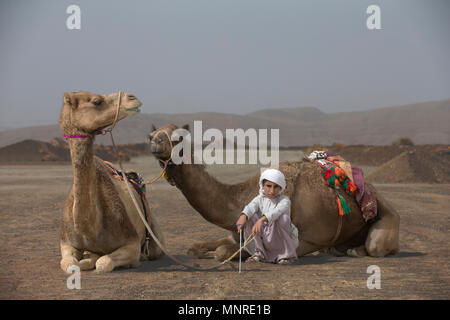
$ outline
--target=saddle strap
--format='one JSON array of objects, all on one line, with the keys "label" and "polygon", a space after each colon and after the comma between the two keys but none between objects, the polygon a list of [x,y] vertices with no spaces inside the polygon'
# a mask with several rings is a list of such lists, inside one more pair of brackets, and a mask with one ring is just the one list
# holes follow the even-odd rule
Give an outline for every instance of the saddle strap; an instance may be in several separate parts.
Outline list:
[{"label": "saddle strap", "polygon": [[331,242],[333,243],[331,244],[334,244],[340,235],[342,229],[343,223],[343,215],[339,215],[338,226],[335,234]]}]

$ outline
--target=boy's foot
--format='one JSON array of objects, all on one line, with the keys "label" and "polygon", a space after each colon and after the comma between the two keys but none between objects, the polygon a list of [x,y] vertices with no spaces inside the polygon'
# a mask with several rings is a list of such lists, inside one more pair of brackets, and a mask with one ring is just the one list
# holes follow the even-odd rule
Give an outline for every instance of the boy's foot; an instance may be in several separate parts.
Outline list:
[{"label": "boy's foot", "polygon": [[295,258],[291,258],[289,259],[282,259],[277,262],[277,264],[284,265],[288,265],[293,263],[296,259]]},{"label": "boy's foot", "polygon": [[261,260],[261,258],[260,257],[255,255],[256,256],[252,256],[247,259],[246,262],[260,262]]}]

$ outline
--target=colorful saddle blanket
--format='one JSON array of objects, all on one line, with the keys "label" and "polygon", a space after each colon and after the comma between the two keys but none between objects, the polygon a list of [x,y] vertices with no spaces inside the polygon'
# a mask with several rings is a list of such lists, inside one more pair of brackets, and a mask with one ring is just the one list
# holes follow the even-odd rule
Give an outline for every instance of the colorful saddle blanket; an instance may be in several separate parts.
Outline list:
[{"label": "colorful saddle blanket", "polygon": [[337,201],[340,215],[348,214],[351,210],[343,197],[339,194],[338,190],[342,189],[351,196],[355,196],[364,218],[366,222],[376,217],[377,213],[377,203],[375,195],[365,184],[363,174],[361,169],[352,165],[342,157],[338,155],[334,155],[326,151],[314,151],[307,157],[316,162],[322,169],[322,175],[325,181],[326,185],[335,189],[337,196]]},{"label": "colorful saddle blanket", "polygon": [[[127,179],[131,184],[142,199],[142,200],[146,200],[146,185],[142,182],[144,181],[142,176],[138,173],[133,170],[130,170],[125,173],[125,175]],[[113,164],[107,161],[104,161],[104,162],[115,179],[122,180],[123,180],[123,175],[121,171],[115,168]]]}]

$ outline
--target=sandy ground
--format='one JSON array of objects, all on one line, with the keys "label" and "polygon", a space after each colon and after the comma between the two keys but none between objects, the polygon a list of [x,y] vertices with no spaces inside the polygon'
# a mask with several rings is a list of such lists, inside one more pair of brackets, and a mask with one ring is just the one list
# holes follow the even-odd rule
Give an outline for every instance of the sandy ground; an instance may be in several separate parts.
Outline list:
[{"label": "sandy ground", "polygon": [[[401,252],[394,256],[385,258],[366,258],[333,257],[318,253],[302,257],[295,265],[285,266],[261,263],[244,264],[242,274],[237,273],[237,262],[214,271],[189,271],[165,257],[159,261],[144,262],[137,269],[122,269],[109,274],[97,274],[93,271],[81,272],[81,290],[68,290],[66,283],[68,276],[59,267],[60,256],[58,240],[62,209],[72,182],[72,172],[71,165],[40,165],[0,166],[0,299],[446,299],[450,299],[449,250],[448,245],[450,238],[450,185],[375,185],[397,209],[401,217],[400,236]],[[187,262],[210,266],[216,263],[211,260],[196,260],[187,256],[186,251],[190,243],[226,236],[227,232],[207,222],[192,209],[179,191],[164,181],[158,181],[146,191],[154,213],[164,232],[168,249],[177,257]],[[243,181],[257,172],[259,167],[252,165],[216,166],[207,169],[221,181],[231,183]],[[144,174],[145,178],[158,176],[160,168],[152,157],[139,157],[126,164],[126,168],[132,168]],[[369,276],[366,269],[371,265],[378,265],[381,271],[381,289],[367,289],[367,280]],[[281,160],[292,160],[298,158],[298,152],[286,151],[281,153]],[[364,168],[366,173],[374,168]]]}]

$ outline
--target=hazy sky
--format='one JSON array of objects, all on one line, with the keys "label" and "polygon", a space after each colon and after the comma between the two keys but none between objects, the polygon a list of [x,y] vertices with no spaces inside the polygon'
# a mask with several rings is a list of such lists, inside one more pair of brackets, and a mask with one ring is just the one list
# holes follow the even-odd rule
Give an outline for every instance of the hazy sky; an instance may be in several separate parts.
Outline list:
[{"label": "hazy sky", "polygon": [[[450,1],[378,0],[308,0],[246,0],[74,1],[34,1],[0,0],[0,126],[24,126],[56,123],[62,104],[63,92],[84,90],[99,93],[111,93],[119,90],[132,92],[143,101],[142,111],[146,113],[162,112],[175,113],[210,111],[242,114],[265,108],[315,106],[326,112],[359,110],[450,98]],[[366,27],[367,7],[373,3],[381,7],[381,30],[370,30]],[[67,6],[75,4],[81,8],[81,30],[67,30]]]}]

